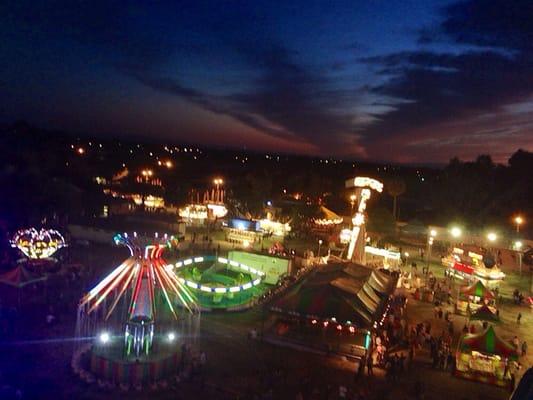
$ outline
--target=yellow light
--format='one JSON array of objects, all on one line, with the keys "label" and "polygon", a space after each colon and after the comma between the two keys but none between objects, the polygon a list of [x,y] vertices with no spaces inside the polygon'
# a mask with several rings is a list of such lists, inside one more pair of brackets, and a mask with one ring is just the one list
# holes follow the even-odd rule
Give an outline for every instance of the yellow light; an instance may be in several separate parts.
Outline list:
[{"label": "yellow light", "polygon": [[84,148],[80,147],[77,149],[78,154],[82,155],[82,154],[86,153],[85,152]]},{"label": "yellow light", "polygon": [[353,193],[350,197],[350,199],[352,202],[356,200],[356,195],[354,194]]},{"label": "yellow light", "polygon": [[462,230],[458,227],[453,227],[450,232],[453,237],[456,238],[460,237],[462,234]]},{"label": "yellow light", "polygon": [[514,222],[518,225],[521,225],[524,221],[524,220],[521,216],[517,216],[514,218]]},{"label": "yellow light", "polygon": [[172,168],[173,165],[171,161],[169,160],[168,159],[165,163],[165,166],[168,168]]},{"label": "yellow light", "polygon": [[492,232],[491,232],[487,234],[487,239],[492,242],[493,242],[497,240],[497,236],[496,233]]},{"label": "yellow light", "polygon": [[437,236],[437,231],[434,229],[433,228],[430,232],[430,236],[434,238],[435,237]]},{"label": "yellow light", "polygon": [[520,250],[522,248],[523,244],[521,241],[517,241],[514,243],[514,247],[516,250]]}]

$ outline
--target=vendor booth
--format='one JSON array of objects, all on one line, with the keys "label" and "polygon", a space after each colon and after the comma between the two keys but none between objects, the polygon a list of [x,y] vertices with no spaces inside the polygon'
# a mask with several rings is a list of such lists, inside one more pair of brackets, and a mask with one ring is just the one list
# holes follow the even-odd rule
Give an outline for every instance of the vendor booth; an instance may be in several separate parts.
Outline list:
[{"label": "vendor booth", "polygon": [[[501,270],[494,260],[494,257],[486,253],[484,249],[476,248],[474,252],[468,248],[463,248],[455,247],[449,255],[442,258],[442,263],[446,268],[445,274],[461,280],[471,282],[474,280],[480,280],[486,286],[491,289],[499,287],[501,281],[505,278],[505,274]],[[484,254],[479,254],[483,252]]]},{"label": "vendor booth", "polygon": [[455,312],[462,315],[468,315],[474,312],[481,307],[485,305],[489,308],[491,312],[496,313],[495,300],[494,294],[480,281],[476,281],[474,284],[461,288],[455,306]]},{"label": "vendor booth", "polygon": [[513,370],[514,362],[518,359],[518,355],[513,346],[502,339],[497,335],[492,326],[483,332],[478,334],[467,334],[460,340],[456,354],[456,366],[455,375],[467,379],[494,384],[500,386],[508,386],[511,382],[511,373]]}]

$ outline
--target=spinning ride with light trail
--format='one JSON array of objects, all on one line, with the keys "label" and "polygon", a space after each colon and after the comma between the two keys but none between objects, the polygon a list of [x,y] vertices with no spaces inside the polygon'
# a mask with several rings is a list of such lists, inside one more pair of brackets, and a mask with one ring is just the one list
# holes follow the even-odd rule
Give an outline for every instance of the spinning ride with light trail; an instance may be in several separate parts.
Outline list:
[{"label": "spinning ride with light trail", "polygon": [[365,177],[356,177],[345,181],[345,188],[356,188],[355,195],[357,203],[356,212],[352,220],[353,226],[351,232],[348,250],[346,254],[346,259],[361,264],[365,264],[365,248],[366,238],[365,215],[366,205],[371,196],[371,190],[374,190],[380,194],[383,190],[383,183],[371,178]]},{"label": "spinning ride with light trail", "polygon": [[30,260],[36,260],[49,259],[60,249],[67,246],[64,238],[57,230],[51,229],[43,229],[38,230],[34,228],[30,228],[28,229],[22,229],[16,232],[10,242],[12,247],[18,249]]},{"label": "spinning ride with light trail", "polygon": [[[114,239],[116,244],[126,246],[130,252],[130,256],[81,299],[78,309],[77,334],[79,338],[95,338],[91,350],[91,370],[95,375],[122,383],[124,374],[131,381],[131,375],[148,375],[148,379],[156,379],[150,375],[156,371],[171,371],[176,368],[178,342],[192,342],[198,334],[200,310],[190,289],[179,280],[173,271],[173,265],[166,263],[162,256],[163,251],[171,246],[166,234],[161,238],[156,237],[151,245],[141,246],[136,234],[129,236],[125,233],[116,235]],[[124,373],[116,372],[127,367],[127,363],[132,363],[131,369],[146,371]],[[109,372],[103,375],[102,370],[110,363]]]}]

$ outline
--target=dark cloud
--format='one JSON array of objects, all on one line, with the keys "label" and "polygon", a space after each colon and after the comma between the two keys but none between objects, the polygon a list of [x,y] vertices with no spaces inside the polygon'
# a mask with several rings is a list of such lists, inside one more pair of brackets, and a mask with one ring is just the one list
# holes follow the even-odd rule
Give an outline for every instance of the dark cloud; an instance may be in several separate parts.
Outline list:
[{"label": "dark cloud", "polygon": [[[489,1],[463,1],[444,9],[444,21],[434,30],[439,40],[443,35],[456,44],[471,45],[470,49],[461,53],[438,53],[430,51],[410,51],[363,59],[367,63],[377,68],[378,73],[388,78],[384,83],[371,89],[374,94],[400,100],[390,112],[375,116],[377,120],[362,131],[365,145],[376,150],[387,140],[407,144],[413,132],[425,127],[428,135],[434,134],[430,127],[449,121],[469,117],[477,113],[492,112],[507,104],[527,99],[533,92],[533,56],[531,40],[533,36],[533,2]],[[421,41],[430,42],[431,30],[425,29],[421,35]]]},{"label": "dark cloud", "polygon": [[[130,75],[142,83],[156,90],[175,95],[185,99],[209,111],[230,116],[242,123],[269,135],[291,140],[300,140],[318,147],[326,151],[333,151],[337,149],[342,139],[338,134],[350,134],[352,127],[349,116],[330,110],[342,101],[343,91],[330,88],[327,79],[293,62],[290,58],[296,54],[281,46],[263,44],[259,46],[241,42],[238,46],[238,51],[259,74],[251,90],[224,96],[215,96],[183,85],[174,78],[153,77],[150,71],[129,71]],[[325,92],[329,94],[324,97],[319,94]]]}]

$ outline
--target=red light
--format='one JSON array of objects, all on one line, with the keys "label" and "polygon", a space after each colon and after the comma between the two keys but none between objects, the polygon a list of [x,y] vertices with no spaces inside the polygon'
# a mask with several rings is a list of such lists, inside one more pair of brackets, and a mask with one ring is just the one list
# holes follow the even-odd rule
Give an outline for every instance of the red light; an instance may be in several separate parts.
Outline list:
[{"label": "red light", "polygon": [[337,325],[337,330],[340,330],[338,331],[342,330],[342,326],[341,325]]}]

